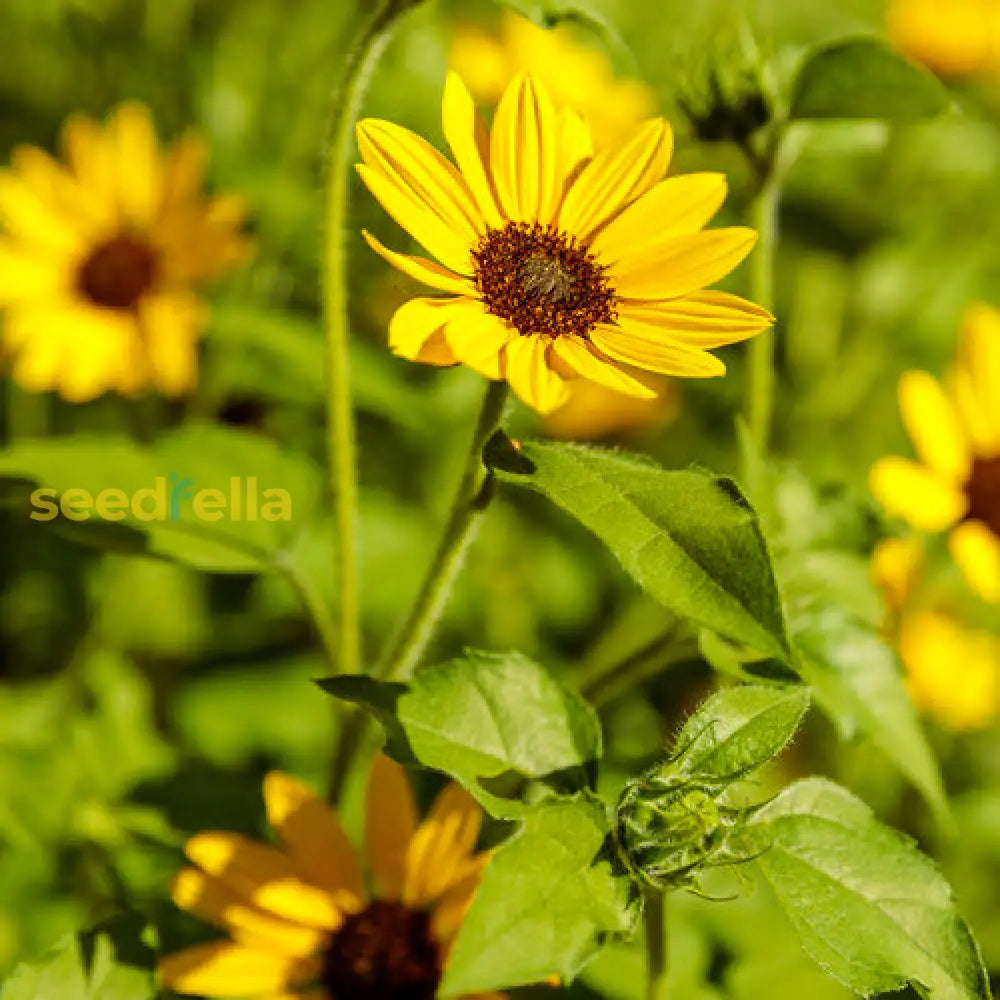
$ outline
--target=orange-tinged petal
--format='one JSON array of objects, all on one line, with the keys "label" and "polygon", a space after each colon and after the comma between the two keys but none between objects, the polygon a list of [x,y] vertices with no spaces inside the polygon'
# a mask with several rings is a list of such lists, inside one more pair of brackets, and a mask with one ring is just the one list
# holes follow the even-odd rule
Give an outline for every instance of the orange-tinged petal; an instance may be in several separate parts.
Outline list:
[{"label": "orange-tinged petal", "polygon": [[871,570],[872,579],[881,591],[889,608],[898,613],[905,605],[923,569],[925,558],[924,546],[921,538],[890,538],[879,541],[873,552]]},{"label": "orange-tinged petal", "polygon": [[327,937],[325,932],[278,918],[253,906],[219,880],[192,868],[184,868],[176,875],[172,883],[171,894],[176,905],[229,932],[238,942],[247,946],[294,956],[307,956],[319,949]]},{"label": "orange-tinged petal", "polygon": [[330,892],[304,882],[299,868],[286,854],[272,847],[252,841],[238,834],[226,832],[206,832],[195,836],[188,841],[185,851],[189,859],[209,874],[221,879],[226,885],[261,909],[309,927],[332,930],[340,926],[342,915]]},{"label": "orange-tinged petal", "polygon": [[448,268],[460,274],[472,274],[471,241],[456,233],[435,213],[378,171],[361,164],[356,168],[364,183],[390,216],[419,243]]},{"label": "orange-tinged petal", "polygon": [[434,938],[443,945],[446,953],[460,930],[480,884],[483,872],[492,858],[487,852],[474,857],[466,868],[466,873],[462,878],[452,884],[440,897],[434,908],[431,918],[431,928]]},{"label": "orange-tinged petal", "polygon": [[740,227],[704,231],[673,238],[646,255],[633,256],[619,260],[609,270],[612,287],[620,297],[642,299],[669,299],[684,296],[708,287],[733,271],[753,249],[758,236],[752,229]]},{"label": "orange-tinged petal", "polygon": [[695,173],[668,178],[660,182],[609,223],[593,241],[591,249],[605,263],[635,257],[655,251],[662,244],[676,237],[698,232],[713,218],[725,200],[728,188],[725,176],[717,173]]},{"label": "orange-tinged petal", "polygon": [[163,984],[176,992],[189,995],[205,995],[215,997],[236,997],[255,996],[282,991],[294,980],[302,967],[300,959],[225,942],[215,942],[189,948],[164,957],[158,964],[159,977]]},{"label": "orange-tinged petal", "polygon": [[396,310],[389,323],[389,345],[394,354],[412,360],[418,360],[422,348],[429,339],[451,321],[475,316],[482,310],[475,303],[463,298],[434,298],[428,297],[411,299]]},{"label": "orange-tinged petal", "polygon": [[491,134],[491,168],[501,206],[507,218],[516,221],[551,221],[557,206],[562,184],[558,174],[560,140],[555,109],[547,90],[534,77],[521,75],[515,78],[507,88],[497,107]]},{"label": "orange-tinged petal", "polygon": [[363,231],[363,236],[370,247],[384,259],[398,270],[421,283],[438,290],[464,296],[474,296],[476,292],[475,285],[468,279],[452,272],[435,262],[422,257],[415,257],[391,251],[367,231]]},{"label": "orange-tinged petal", "polygon": [[749,301],[727,293],[708,290],[665,301],[647,300],[624,300],[619,303],[619,315],[624,318],[656,327],[667,337],[695,347],[714,348],[742,341],[767,329],[774,323],[774,317],[765,309]]},{"label": "orange-tinged petal", "polygon": [[559,228],[582,239],[586,239],[659,181],[667,170],[672,150],[672,133],[668,123],[660,118],[644,123],[626,143],[599,153],[585,166],[565,196],[559,215]]},{"label": "orange-tinged petal", "polygon": [[656,398],[656,392],[624,371],[608,357],[602,356],[590,345],[582,339],[574,336],[560,336],[554,340],[553,351],[579,376],[618,392],[644,399]]},{"label": "orange-tinged petal", "polygon": [[503,374],[517,396],[541,414],[550,413],[564,403],[569,396],[566,384],[549,363],[547,357],[550,344],[547,338],[535,335],[517,337],[511,340],[504,349]]},{"label": "orange-tinged petal", "polygon": [[892,516],[900,518],[919,531],[934,532],[942,531],[950,527],[963,516],[967,508],[967,500],[961,489],[924,466],[912,461],[897,457],[884,457],[875,463],[870,472],[869,485],[873,494],[886,511]]},{"label": "orange-tinged petal", "polygon": [[487,170],[490,140],[487,128],[476,110],[472,97],[459,75],[453,71],[448,73],[445,84],[442,108],[443,130],[456,162],[487,225],[499,229],[504,223],[498,207],[496,193]]},{"label": "orange-tinged petal", "polygon": [[407,848],[418,827],[417,808],[410,781],[404,769],[383,754],[377,754],[373,762],[366,789],[365,828],[366,853],[371,865],[376,892],[380,898],[397,899],[401,897],[405,883]]},{"label": "orange-tinged petal", "polygon": [[942,476],[960,483],[966,479],[971,468],[972,454],[955,408],[938,381],[928,373],[919,371],[908,371],[901,376],[898,389],[901,416],[921,461]]},{"label": "orange-tinged petal", "polygon": [[189,203],[199,201],[201,196],[208,153],[207,144],[203,137],[193,131],[189,131],[180,137],[172,146],[166,156],[160,211],[161,216],[183,208]]},{"label": "orange-tinged petal", "polygon": [[949,536],[949,546],[952,556],[962,572],[969,586],[984,600],[990,603],[1000,603],[1000,539],[982,522],[971,520],[956,526]]},{"label": "orange-tinged petal", "polygon": [[469,861],[479,835],[482,819],[482,812],[479,806],[466,791],[456,784],[450,784],[439,794],[428,816],[415,833],[408,848],[405,886],[403,896],[404,903],[417,906],[427,905],[438,899],[448,888],[467,874]]},{"label": "orange-tinged petal", "polygon": [[350,910],[359,909],[365,897],[364,881],[354,850],[336,815],[307,785],[279,771],[272,771],[264,779],[264,797],[269,821],[302,871],[316,884],[329,891],[340,908]]},{"label": "orange-tinged petal", "polygon": [[695,377],[700,378],[722,376],[726,370],[722,361],[707,352],[670,339],[656,328],[620,317],[618,326],[602,325],[591,332],[591,340],[602,351],[618,361],[654,372],[681,377]]}]

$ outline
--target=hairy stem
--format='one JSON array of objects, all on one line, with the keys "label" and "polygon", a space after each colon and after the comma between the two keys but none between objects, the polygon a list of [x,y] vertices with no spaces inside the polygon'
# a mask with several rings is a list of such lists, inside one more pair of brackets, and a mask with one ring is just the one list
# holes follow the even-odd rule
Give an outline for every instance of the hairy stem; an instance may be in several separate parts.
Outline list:
[{"label": "hairy stem", "polygon": [[647,971],[646,1000],[668,1000],[668,968],[669,962],[666,927],[666,893],[650,887],[644,890],[644,905],[645,943],[647,962]]},{"label": "hairy stem", "polygon": [[[458,488],[436,550],[410,612],[394,641],[372,672],[384,680],[404,680],[410,676],[422,657],[438,623],[474,532],[490,498],[488,475],[482,463],[482,452],[487,442],[500,425],[507,399],[508,388],[505,382],[489,382],[477,421]],[[364,744],[367,730],[367,716],[356,709],[345,723],[335,752],[330,794],[331,800],[339,798],[355,756]]]},{"label": "hairy stem", "polygon": [[337,528],[337,577],[339,593],[338,622],[334,668],[341,673],[357,673],[361,665],[360,612],[358,578],[358,517],[356,444],[349,368],[348,281],[345,237],[348,221],[350,179],[354,148],[354,128],[367,81],[399,16],[422,0],[383,0],[367,20],[345,58],[343,73],[333,101],[327,164],[325,225],[324,229],[323,308],[327,345],[327,407],[330,483]]},{"label": "hairy stem", "polygon": [[[759,233],[759,242],[751,262],[751,296],[755,302],[770,310],[774,305],[774,271],[778,232],[777,217],[780,194],[780,181],[774,165],[770,162],[761,169],[761,184],[752,207],[752,225]],[[775,333],[773,328],[754,337],[749,346],[746,406],[746,418],[752,440],[761,454],[766,453],[770,439],[775,383]]]}]

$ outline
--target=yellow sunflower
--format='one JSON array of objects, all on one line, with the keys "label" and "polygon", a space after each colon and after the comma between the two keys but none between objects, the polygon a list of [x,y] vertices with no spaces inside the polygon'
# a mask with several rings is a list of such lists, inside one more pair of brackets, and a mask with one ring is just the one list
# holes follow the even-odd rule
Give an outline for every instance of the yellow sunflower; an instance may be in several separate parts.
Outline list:
[{"label": "yellow sunflower", "polygon": [[363,120],[358,127],[362,179],[389,215],[437,260],[396,253],[365,232],[369,244],[393,266],[446,296],[415,298],[404,304],[389,321],[389,346],[401,357],[436,365],[465,364],[491,380],[506,380],[522,400],[544,414],[566,402],[569,384],[580,377],[630,395],[648,398],[656,394],[628,372],[633,367],[675,376],[704,377],[725,374],[725,365],[705,349],[741,341],[768,328],[774,320],[765,309],[733,295],[705,289],[734,269],[751,251],[757,236],[750,228],[702,229],[726,199],[726,180],[721,174],[701,173],[664,179],[672,152],[672,133],[666,120],[652,119],[639,126],[627,140],[595,153],[587,123],[572,109],[557,110],[544,85],[531,76],[517,76],[503,92],[489,132],[480,120],[466,85],[452,72],[443,91],[443,127],[455,164],[411,131],[381,120]]},{"label": "yellow sunflower", "polygon": [[1000,2],[994,0],[901,0],[894,0],[887,12],[887,30],[890,38],[900,51],[945,76],[996,75],[1000,70]]},{"label": "yellow sunflower", "polygon": [[873,578],[881,590],[890,614],[889,637],[897,648],[904,667],[907,687],[914,704],[920,711],[951,731],[966,732],[983,729],[1000,717],[1000,640],[993,634],[967,627],[953,614],[942,608],[913,606],[912,597],[924,563],[923,545],[918,538],[884,540],[876,548],[872,563]]},{"label": "yellow sunflower", "polygon": [[190,390],[196,375],[196,342],[204,320],[204,308],[191,287],[215,276],[245,257],[249,246],[240,231],[244,214],[243,200],[233,195],[206,201],[202,194],[205,145],[194,135],[186,135],[162,156],[148,109],[138,103],[122,105],[104,127],[82,115],[69,118],[62,132],[62,163],[38,148],[25,146],[14,151],[11,167],[0,172],[0,306],[6,314],[0,350],[18,384],[31,391],[57,389],[68,401],[86,401],[109,389],[129,394],[151,387],[170,396]]},{"label": "yellow sunflower", "polygon": [[[205,832],[190,839],[185,852],[193,865],[176,875],[172,892],[177,905],[225,929],[232,938],[182,950],[160,960],[159,971],[163,984],[176,992],[217,997],[251,997],[263,1000],[433,1000],[451,947],[476,891],[489,855],[474,852],[483,816],[477,804],[458,785],[449,785],[436,799],[427,818],[421,822],[405,770],[381,755],[373,763],[367,790],[365,835],[374,897],[368,895],[363,871],[335,814],[307,786],[280,772],[270,772],[263,784],[268,820],[282,841],[282,848],[257,843],[234,833]],[[487,993],[465,1000],[504,1000],[503,994]]]},{"label": "yellow sunflower", "polygon": [[922,533],[949,532],[949,548],[970,586],[986,601],[1000,604],[1000,311],[981,303],[967,310],[957,361],[948,388],[926,372],[913,371],[903,374],[899,386],[900,411],[920,461],[897,457],[881,458],[873,467],[869,478],[872,492],[889,514],[900,518]]},{"label": "yellow sunflower", "polygon": [[513,77],[526,72],[542,82],[558,105],[573,108],[588,121],[598,144],[603,145],[622,138],[655,112],[656,99],[651,87],[638,79],[616,77],[608,60],[601,52],[579,43],[566,25],[545,29],[507,10],[502,20],[498,37],[472,25],[461,26],[454,35],[449,54],[449,64],[465,82],[474,98],[489,104],[497,103]]}]

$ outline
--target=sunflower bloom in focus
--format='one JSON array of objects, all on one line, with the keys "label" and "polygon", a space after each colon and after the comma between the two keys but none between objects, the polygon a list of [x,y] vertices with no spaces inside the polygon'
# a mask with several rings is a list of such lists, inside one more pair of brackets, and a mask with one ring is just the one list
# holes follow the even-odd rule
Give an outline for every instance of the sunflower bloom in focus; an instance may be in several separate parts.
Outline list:
[{"label": "sunflower bloom in focus", "polygon": [[894,0],[887,13],[887,30],[891,40],[901,52],[941,74],[950,77],[1000,75],[1000,1],[989,0]]},{"label": "sunflower bloom in focus", "polygon": [[[257,843],[236,834],[212,831],[192,837],[185,849],[192,866],[176,875],[172,894],[177,905],[221,927],[231,938],[190,948],[162,958],[159,969],[163,984],[176,992],[214,997],[250,997],[262,1000],[434,1000],[450,949],[474,896],[489,855],[474,853],[482,818],[480,808],[460,786],[450,785],[440,794],[422,823],[405,770],[380,755],[373,765],[367,789],[366,847],[374,896],[367,892],[365,874],[336,816],[309,788],[283,773],[271,772],[263,784],[268,820],[281,839],[281,848]],[[464,1000],[504,1000],[503,995],[490,993]]]},{"label": "sunflower bloom in focus", "polygon": [[870,472],[870,488],[886,511],[922,533],[948,532],[949,549],[971,588],[989,603],[1000,603],[1000,311],[981,303],[968,309],[955,368],[947,388],[927,372],[911,371],[903,375],[898,386],[901,414],[920,461],[890,456],[877,461]]},{"label": "sunflower bloom in focus", "polygon": [[656,102],[652,89],[642,81],[630,78],[616,78],[608,60],[601,52],[579,43],[565,25],[545,29],[507,10],[502,20],[498,37],[470,24],[456,30],[449,53],[449,64],[464,81],[475,99],[491,105],[498,101],[511,80],[519,73],[529,74],[541,82],[559,106],[571,108],[587,119],[597,144],[604,145],[622,138],[655,112]]},{"label": "sunflower bloom in focus", "polygon": [[898,650],[904,669],[908,691],[917,709],[953,732],[969,732],[984,729],[1000,716],[1000,638],[988,632],[969,628],[953,614],[944,609],[914,605],[912,597],[923,566],[923,546],[918,538],[884,540],[876,547],[872,564],[873,578],[882,591],[890,616],[889,637]]},{"label": "sunflower bloom in focus", "polygon": [[479,119],[469,91],[453,72],[445,83],[443,129],[455,159],[455,165],[414,133],[386,121],[364,120],[358,126],[362,179],[387,212],[437,260],[393,252],[366,232],[368,243],[395,267],[445,296],[413,298],[393,314],[389,329],[390,348],[403,358],[438,365],[464,364],[490,379],[507,381],[522,401],[545,414],[567,401],[569,384],[581,377],[627,395],[650,398],[656,393],[629,373],[632,367],[674,376],[707,377],[725,374],[725,365],[706,350],[742,340],[769,327],[774,320],[765,309],[732,295],[704,289],[732,271],[751,251],[757,235],[746,227],[702,231],[726,197],[726,179],[720,174],[695,174],[664,179],[672,149],[672,133],[664,119],[647,120],[625,141],[595,153],[587,123],[571,109],[557,110],[543,84],[529,76],[518,76],[503,93],[489,133]]},{"label": "sunflower bloom in focus", "polygon": [[5,313],[0,351],[17,383],[29,391],[57,390],[69,401],[84,402],[110,389],[129,395],[150,388],[170,396],[190,391],[197,374],[196,346],[206,312],[193,287],[222,273],[247,255],[249,245],[241,233],[244,211],[242,199],[232,195],[207,201],[202,194],[205,148],[194,135],[185,136],[164,154],[160,151],[149,111],[139,103],[122,105],[105,126],[83,116],[70,117],[63,130],[61,162],[34,146],[15,149],[10,168],[0,172],[0,310]]}]

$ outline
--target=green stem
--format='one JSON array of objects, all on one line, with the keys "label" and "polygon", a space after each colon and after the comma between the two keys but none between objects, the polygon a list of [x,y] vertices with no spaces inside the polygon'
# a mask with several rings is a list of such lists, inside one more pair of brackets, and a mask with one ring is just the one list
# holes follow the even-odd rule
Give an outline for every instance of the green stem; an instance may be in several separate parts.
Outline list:
[{"label": "green stem", "polygon": [[[500,425],[507,399],[508,389],[506,382],[490,382],[483,401],[458,488],[437,548],[411,610],[395,640],[377,664],[374,675],[387,680],[404,680],[410,676],[422,657],[438,623],[472,537],[490,498],[488,474],[482,464],[482,452],[487,442]],[[329,798],[333,801],[339,799],[354,758],[365,742],[368,718],[359,710],[355,710],[343,725],[333,759]]]},{"label": "green stem", "polygon": [[666,927],[666,894],[662,891],[650,887],[644,890],[645,905],[644,909],[645,939],[647,962],[647,973],[646,1000],[668,1000],[668,967],[669,963]]},{"label": "green stem", "polygon": [[[754,301],[768,309],[773,309],[775,259],[778,231],[777,217],[780,194],[780,181],[773,160],[769,158],[768,163],[761,167],[761,181],[759,190],[753,204],[751,224],[759,233],[759,241],[751,262],[751,296]],[[770,437],[775,383],[775,334],[773,328],[754,337],[749,346],[746,418],[752,440],[761,454],[767,451]]]},{"label": "green stem", "polygon": [[311,621],[332,669],[336,669],[339,652],[336,627],[327,604],[308,576],[304,574],[294,558],[282,555],[276,559],[276,565],[294,590]]},{"label": "green stem", "polygon": [[340,673],[357,673],[361,664],[360,609],[358,580],[358,518],[356,445],[349,368],[348,280],[345,236],[348,224],[351,165],[354,155],[354,129],[366,84],[398,17],[422,0],[384,0],[363,27],[345,59],[343,75],[333,105],[327,167],[324,242],[323,310],[327,341],[327,392],[330,480],[338,535],[337,568],[339,607],[336,666]]}]

